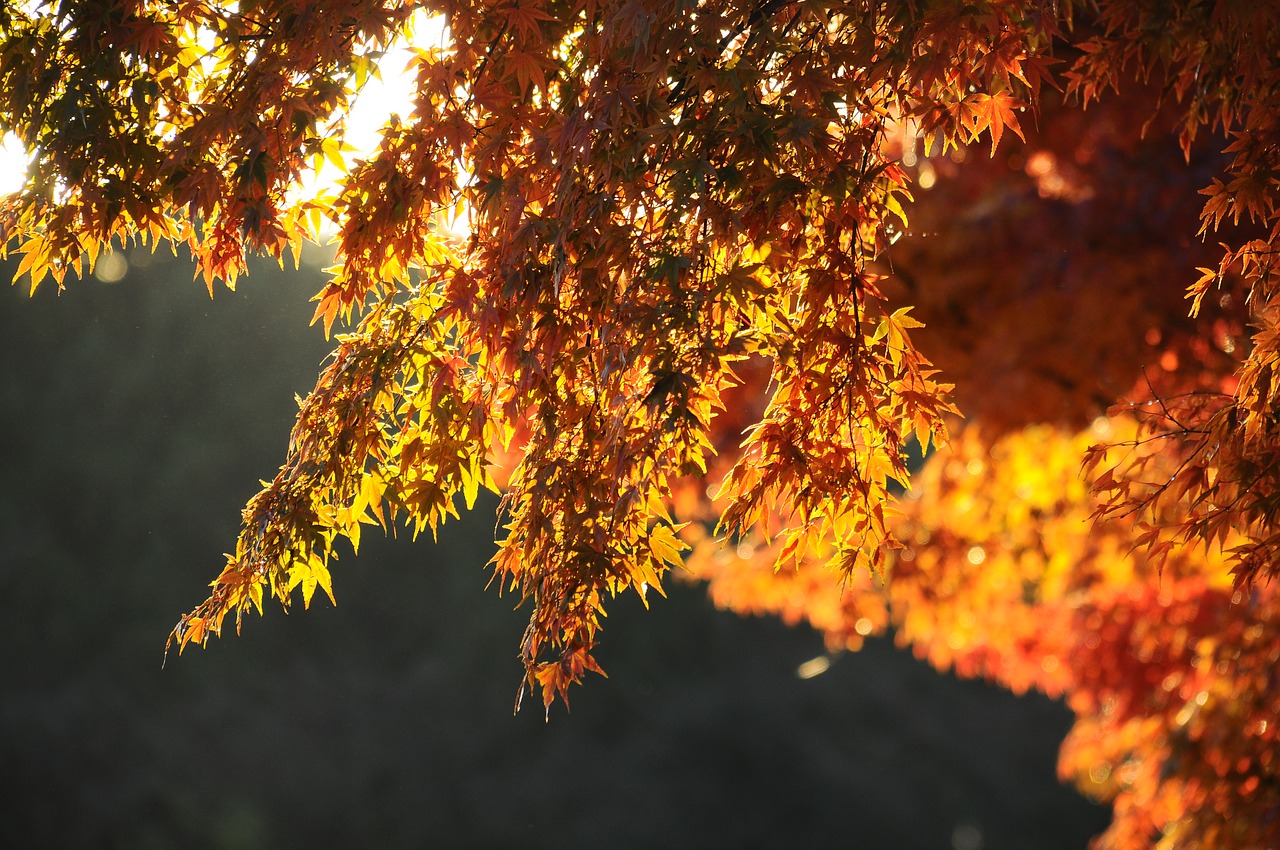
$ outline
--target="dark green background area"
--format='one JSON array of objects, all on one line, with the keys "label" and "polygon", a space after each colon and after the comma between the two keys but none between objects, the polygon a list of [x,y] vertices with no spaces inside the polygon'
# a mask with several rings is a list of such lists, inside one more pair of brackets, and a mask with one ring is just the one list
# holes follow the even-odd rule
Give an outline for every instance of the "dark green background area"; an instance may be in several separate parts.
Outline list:
[{"label": "dark green background area", "polygon": [[165,637],[178,616],[199,601],[233,543],[242,504],[282,460],[297,394],[306,392],[329,345],[307,322],[319,275],[257,267],[236,293],[222,291],[211,301],[184,261],[133,254],[134,272],[116,285],[90,281],[27,298],[21,286],[0,293],[0,429],[0,759],[7,787],[0,799],[0,847],[207,848],[648,847],[849,847],[892,850],[1000,848],[1083,848],[1108,815],[1057,783],[1053,764],[1070,716],[1061,705],[939,675],[881,641],[836,659],[827,674],[801,681],[795,668],[823,651],[815,633],[715,611],[696,587],[677,585],[647,613],[630,597],[612,608],[600,656],[611,678],[595,677],[545,722],[539,705],[511,714],[520,668],[515,657],[526,614],[485,587],[493,533],[493,503],[443,530],[439,545],[367,534],[360,556],[334,565],[337,609],[318,597],[311,609],[249,618],[243,631],[161,664]]}]

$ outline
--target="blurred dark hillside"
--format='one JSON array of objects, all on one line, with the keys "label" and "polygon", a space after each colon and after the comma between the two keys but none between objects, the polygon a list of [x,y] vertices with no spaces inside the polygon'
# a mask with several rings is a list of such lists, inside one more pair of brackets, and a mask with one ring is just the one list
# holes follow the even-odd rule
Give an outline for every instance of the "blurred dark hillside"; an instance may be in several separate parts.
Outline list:
[{"label": "blurred dark hillside", "polygon": [[511,715],[520,669],[515,657],[525,615],[486,587],[494,504],[445,529],[439,544],[367,537],[359,558],[345,558],[333,569],[338,603],[247,619],[243,631],[161,664],[165,637],[178,616],[198,602],[235,538],[240,508],[282,459],[298,393],[306,392],[329,345],[307,322],[319,277],[258,267],[234,294],[221,289],[211,301],[184,261],[134,253],[134,269],[116,284],[92,280],[27,298],[22,286],[0,292],[0,430],[0,759],[9,785],[0,801],[0,847],[153,848],[699,847],[849,847],[892,850],[1082,850],[1108,816],[1055,781],[1055,753],[1070,716],[1057,704],[939,675],[883,643],[835,659],[826,674],[803,681],[796,668],[824,651],[814,633],[714,611],[697,588],[676,586],[647,613],[631,598],[613,606],[601,656],[610,674],[574,691],[572,713],[555,708],[548,724],[536,704]]}]

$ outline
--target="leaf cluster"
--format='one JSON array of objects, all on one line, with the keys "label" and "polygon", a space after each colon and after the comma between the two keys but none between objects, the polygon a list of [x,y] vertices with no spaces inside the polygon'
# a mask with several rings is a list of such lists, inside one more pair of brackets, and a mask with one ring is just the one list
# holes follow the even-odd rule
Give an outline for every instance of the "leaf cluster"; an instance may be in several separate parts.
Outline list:
[{"label": "leaf cluster", "polygon": [[[358,548],[363,525],[435,531],[487,487],[503,499],[493,581],[530,607],[522,686],[548,706],[593,670],[606,604],[619,593],[661,591],[671,569],[687,565],[727,605],[812,620],[843,646],[890,627],[936,665],[1067,696],[1083,719],[1063,755],[1064,772],[1117,804],[1117,822],[1099,846],[1130,848],[1175,844],[1275,845],[1271,762],[1275,600],[1268,584],[1279,562],[1280,273],[1272,261],[1280,236],[1280,29],[1273,4],[1070,0],[727,0],[456,0],[412,6],[374,0],[136,3],[46,3],[0,12],[0,130],[15,133],[34,155],[25,188],[0,202],[0,227],[31,286],[89,268],[114,239],[188,245],[208,286],[234,284],[249,250],[280,258],[332,223],[338,257],[314,315],[339,344],[301,408],[283,467],[245,509],[241,534],[208,598],[175,628],[170,645],[200,643],[269,598],[333,596],[330,569],[340,537]],[[419,25],[429,13],[447,36],[415,47],[413,111],[390,121],[378,149],[349,164],[341,141],[343,109],[390,42]],[[336,193],[301,198],[294,187],[326,160],[350,168]],[[1176,139],[1183,177],[1144,141],[1149,136]],[[1198,209],[1175,245],[1187,197]],[[1226,151],[1208,150],[1207,134],[1226,136]],[[977,420],[951,441],[961,411]]]}]

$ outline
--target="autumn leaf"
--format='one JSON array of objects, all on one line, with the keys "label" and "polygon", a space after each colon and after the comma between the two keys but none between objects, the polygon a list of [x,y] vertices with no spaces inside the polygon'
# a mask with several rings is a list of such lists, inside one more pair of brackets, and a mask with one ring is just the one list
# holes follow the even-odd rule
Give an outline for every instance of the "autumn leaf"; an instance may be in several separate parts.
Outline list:
[{"label": "autumn leaf", "polygon": [[993,94],[979,94],[974,97],[971,117],[973,138],[984,132],[989,132],[991,139],[991,152],[993,156],[1007,126],[1012,131],[1025,142],[1026,140],[1017,118],[1017,112],[1023,105],[1020,101],[1003,92],[997,92]]},{"label": "autumn leaf", "polygon": [[305,562],[300,562],[289,568],[286,589],[290,590],[301,585],[304,602],[304,607],[308,608],[317,586],[321,587],[332,603],[337,604],[334,598],[329,570],[319,558],[314,555]]}]

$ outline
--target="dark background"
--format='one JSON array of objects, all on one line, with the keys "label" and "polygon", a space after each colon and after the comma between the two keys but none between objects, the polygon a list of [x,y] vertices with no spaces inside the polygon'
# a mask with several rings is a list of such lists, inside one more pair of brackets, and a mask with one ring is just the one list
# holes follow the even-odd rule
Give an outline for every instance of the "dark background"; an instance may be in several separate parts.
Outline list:
[{"label": "dark background", "polygon": [[235,294],[221,289],[211,301],[184,260],[133,250],[131,271],[121,282],[72,281],[61,297],[47,284],[29,300],[24,283],[0,293],[0,429],[0,769],[8,782],[0,803],[0,847],[211,848],[639,847],[852,847],[874,850],[1083,848],[1109,817],[1055,780],[1055,751],[1071,720],[1062,705],[940,675],[882,641],[835,659],[826,674],[802,681],[795,669],[824,650],[815,633],[714,610],[697,587],[677,585],[647,613],[629,596],[612,607],[600,657],[611,678],[594,677],[546,722],[535,700],[511,714],[521,669],[515,657],[526,614],[485,587],[493,533],[493,502],[444,529],[439,545],[366,535],[360,556],[335,564],[336,609],[318,594],[311,610],[247,618],[244,629],[161,665],[165,638],[179,615],[200,601],[234,541],[242,505],[282,461],[297,394],[309,389],[329,344],[307,322],[320,274],[258,266]]}]

